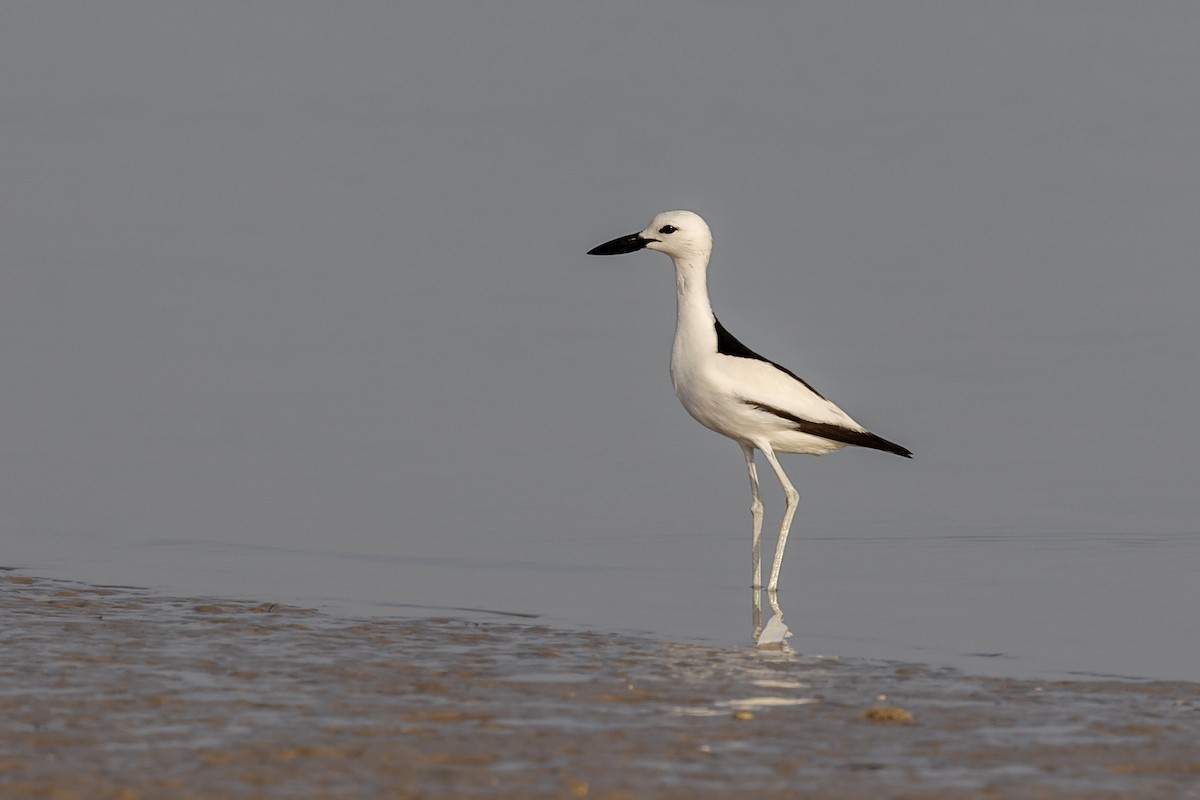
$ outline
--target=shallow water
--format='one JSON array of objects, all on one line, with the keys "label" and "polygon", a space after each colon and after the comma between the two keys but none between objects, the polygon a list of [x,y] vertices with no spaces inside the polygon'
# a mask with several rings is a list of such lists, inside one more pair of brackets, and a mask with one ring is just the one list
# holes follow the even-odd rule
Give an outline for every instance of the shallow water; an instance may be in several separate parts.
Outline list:
[{"label": "shallow water", "polygon": [[[1194,564],[1200,563],[1200,537],[1059,535],[921,536],[894,535],[792,539],[779,600],[799,652],[923,662],[998,676],[1055,678],[1075,675],[1200,680],[1200,623],[1195,614]],[[647,633],[666,640],[740,646],[752,642],[752,592],[738,579],[749,555],[732,537],[716,533],[691,541],[647,534],[575,540],[534,535],[481,537],[469,557],[446,554],[409,558],[388,553],[183,540],[131,541],[125,545],[76,537],[50,537],[5,551],[38,574],[106,583],[153,586],[161,591],[263,598],[355,616],[461,615],[477,619],[528,618],[556,626],[612,632]]]},{"label": "shallow water", "polygon": [[789,651],[707,646],[506,622],[483,623],[447,618],[408,620],[347,619],[278,604],[163,596],[141,590],[59,582],[0,573],[0,647],[0,787],[5,797],[90,798],[432,796],[720,797],[736,788],[759,796],[854,797],[883,796],[1030,798],[1193,798],[1200,766],[1200,685],[1190,683],[998,680],[897,662],[808,657]]}]

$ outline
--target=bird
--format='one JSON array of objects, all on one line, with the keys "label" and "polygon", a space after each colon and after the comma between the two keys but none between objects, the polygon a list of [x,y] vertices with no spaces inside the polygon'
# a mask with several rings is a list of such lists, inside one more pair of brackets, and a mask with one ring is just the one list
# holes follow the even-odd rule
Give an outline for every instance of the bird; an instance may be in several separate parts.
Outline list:
[{"label": "bird", "polygon": [[751,484],[753,589],[762,589],[761,536],[763,509],[755,460],[756,451],[763,454],[784,489],[786,504],[767,588],[769,593],[776,593],[788,535],[800,497],[778,460],[777,453],[823,455],[851,446],[874,449],[911,459],[912,451],[871,432],[793,372],[750,349],[726,330],[713,311],[707,288],[707,273],[713,246],[712,230],[700,215],[687,209],[659,213],[645,230],[608,241],[588,251],[589,255],[620,255],[647,249],[665,253],[673,261],[676,285],[677,315],[670,370],[674,392],[686,411],[701,425],[740,444]]}]

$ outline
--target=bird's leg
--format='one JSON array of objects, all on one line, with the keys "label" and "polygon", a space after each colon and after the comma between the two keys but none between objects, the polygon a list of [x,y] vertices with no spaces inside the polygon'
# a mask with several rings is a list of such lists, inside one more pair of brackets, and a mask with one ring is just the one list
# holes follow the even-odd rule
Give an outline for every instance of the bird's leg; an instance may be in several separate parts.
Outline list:
[{"label": "bird's leg", "polygon": [[753,579],[752,587],[756,590],[760,589],[762,585],[761,554],[761,532],[763,516],[763,506],[760,495],[760,490],[754,457],[754,447],[747,445],[741,444],[745,458],[752,488],[752,501],[751,508],[753,523],[752,545]]},{"label": "bird's leg", "polygon": [[756,586],[752,588],[753,597],[752,602],[752,641],[757,644],[761,636],[763,629],[761,618],[762,612],[762,595],[761,588]]},{"label": "bird's leg", "polygon": [[768,592],[775,592],[778,587],[778,580],[787,539],[792,521],[799,499],[799,494],[788,478],[769,444],[765,442],[757,446],[762,450],[773,468],[786,494],[787,504],[780,531],[768,587]]}]

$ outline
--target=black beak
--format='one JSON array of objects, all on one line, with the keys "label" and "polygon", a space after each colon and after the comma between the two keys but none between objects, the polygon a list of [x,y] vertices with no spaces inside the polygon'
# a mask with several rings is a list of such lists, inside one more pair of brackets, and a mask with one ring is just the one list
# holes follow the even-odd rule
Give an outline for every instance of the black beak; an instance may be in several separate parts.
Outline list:
[{"label": "black beak", "polygon": [[650,243],[658,240],[644,238],[638,233],[621,237],[600,245],[587,252],[591,255],[613,255],[630,253],[644,248]]}]

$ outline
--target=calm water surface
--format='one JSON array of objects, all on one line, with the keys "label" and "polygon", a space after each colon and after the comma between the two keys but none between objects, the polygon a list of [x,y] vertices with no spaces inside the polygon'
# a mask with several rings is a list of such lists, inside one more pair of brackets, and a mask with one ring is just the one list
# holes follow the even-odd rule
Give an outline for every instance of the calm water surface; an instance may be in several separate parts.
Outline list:
[{"label": "calm water surface", "polygon": [[[796,539],[785,563],[786,582],[779,596],[795,649],[803,653],[901,660],[953,666],[978,674],[1037,677],[1078,675],[1200,680],[1200,633],[1192,602],[1200,543],[1193,537],[1046,535],[1032,539],[1012,536],[890,536]],[[652,634],[667,640],[750,645],[752,592],[739,580],[745,552],[709,537],[678,544],[690,547],[676,565],[664,554],[673,542],[648,534],[573,542],[550,538],[485,543],[474,556],[443,555],[408,558],[392,554],[175,540],[110,544],[79,540],[50,547],[49,537],[9,559],[34,573],[200,594],[216,594],[312,605],[337,613],[394,616],[452,615],[498,619],[516,615],[560,626]],[[703,561],[696,553],[707,550],[725,555]]]}]

